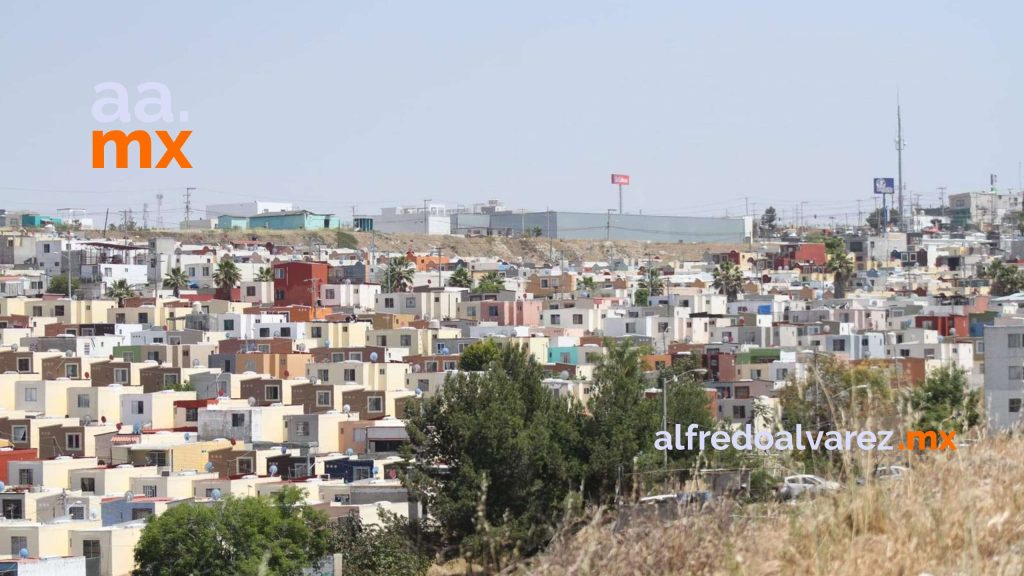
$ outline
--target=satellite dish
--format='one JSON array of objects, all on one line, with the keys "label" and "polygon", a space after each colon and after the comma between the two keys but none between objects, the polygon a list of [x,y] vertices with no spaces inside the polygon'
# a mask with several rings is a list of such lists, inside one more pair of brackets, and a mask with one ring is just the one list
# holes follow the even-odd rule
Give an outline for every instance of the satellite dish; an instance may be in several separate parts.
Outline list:
[{"label": "satellite dish", "polygon": [[142,433],[143,426],[141,422],[135,422],[132,427],[133,433],[137,435]]},{"label": "satellite dish", "polygon": [[249,397],[247,401],[248,405],[251,407],[256,405],[257,404],[257,400],[253,397]]},{"label": "satellite dish", "polygon": [[132,491],[126,491],[123,496],[123,500],[126,502],[130,502],[134,499],[134,495]]},{"label": "satellite dish", "polygon": [[204,470],[209,473],[209,472],[213,472],[213,471],[215,467],[213,463],[209,461],[207,462],[206,462],[204,466]]},{"label": "satellite dish", "polygon": [[423,393],[423,392],[418,386],[415,390],[415,395],[417,398],[422,397]]},{"label": "satellite dish", "polygon": [[343,404],[343,411],[345,414],[349,414],[351,411],[351,407],[349,404],[345,404],[344,406]]},{"label": "satellite dish", "polygon": [[74,357],[74,351],[70,350],[68,350],[65,352],[65,356],[69,358]]},{"label": "satellite dish", "polygon": [[184,439],[186,442],[191,440],[191,435],[189,432],[185,432],[184,435]]},{"label": "satellite dish", "polygon": [[570,375],[568,371],[566,370],[564,370],[560,372],[560,378],[563,379],[568,379]]},{"label": "satellite dish", "polygon": [[11,344],[10,346],[10,350],[13,352],[17,352],[18,348],[18,344]]},{"label": "satellite dish", "polygon": [[107,421],[107,420],[106,416],[101,416],[100,420],[102,421],[100,422],[105,424]]},{"label": "satellite dish", "polygon": [[1,480],[0,483],[0,492],[6,491],[5,490],[6,486],[5,485]]},{"label": "satellite dish", "polygon": [[348,448],[347,450],[346,448],[345,454],[348,456],[352,456],[355,454],[353,449],[352,448]]},{"label": "satellite dish", "polygon": [[211,492],[211,498],[216,501],[221,499],[222,497],[222,493],[220,489],[216,488],[214,488]]},{"label": "satellite dish", "polygon": [[26,548],[21,548],[19,551],[19,556],[23,559],[27,559],[29,556],[29,550]]},{"label": "satellite dish", "polygon": [[91,416],[87,415],[83,416],[80,420],[80,424],[83,426],[87,426],[91,425],[93,421],[92,420]]},{"label": "satellite dish", "polygon": [[370,357],[371,362],[375,362],[378,360],[378,356],[379,357],[377,352],[371,352],[369,357]]},{"label": "satellite dish", "polygon": [[193,368],[198,367],[201,365],[201,361],[198,359],[194,359],[192,363]]},{"label": "satellite dish", "polygon": [[304,343],[300,343],[296,345],[299,352],[305,352],[306,350],[306,346]]},{"label": "satellite dish", "polygon": [[270,476],[274,476],[276,475],[278,471],[278,467],[275,465],[271,465],[268,470]]},{"label": "satellite dish", "polygon": [[331,344],[329,339],[325,339],[323,343],[323,346],[326,347],[330,347]]},{"label": "satellite dish", "polygon": [[372,468],[372,472],[373,476],[374,476],[378,475],[379,471],[379,467],[375,466]]},{"label": "satellite dish", "polygon": [[94,520],[98,518],[98,513],[94,510],[93,509],[90,513],[90,519],[92,519]]},{"label": "satellite dish", "polygon": [[280,449],[282,454],[287,454],[288,452],[288,448],[285,446],[281,446],[281,448]]},{"label": "satellite dish", "polygon": [[412,368],[414,373],[419,373],[421,370],[421,366],[417,364],[414,364]]},{"label": "satellite dish", "polygon": [[450,353],[449,347],[445,346],[443,348],[442,346],[441,353],[443,355],[449,355]]}]

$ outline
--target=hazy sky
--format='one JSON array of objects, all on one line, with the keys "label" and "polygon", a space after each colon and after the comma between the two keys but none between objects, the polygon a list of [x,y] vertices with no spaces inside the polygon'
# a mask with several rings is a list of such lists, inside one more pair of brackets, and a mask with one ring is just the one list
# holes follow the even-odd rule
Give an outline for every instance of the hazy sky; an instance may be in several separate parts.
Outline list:
[{"label": "hazy sky", "polygon": [[[287,199],[305,208],[347,216],[396,204],[421,204],[424,198],[452,206],[497,199],[511,208],[604,210],[618,205],[610,172],[629,173],[626,210],[665,214],[737,215],[773,204],[785,215],[806,200],[805,214],[844,218],[872,205],[871,178],[895,175],[895,99],[901,93],[905,134],[904,173],[908,191],[937,202],[939,185],[954,191],[986,189],[990,172],[998,174],[1000,187],[1018,188],[1024,93],[1024,5],[1018,2],[926,1],[798,2],[560,1],[201,2],[0,2],[0,207],[49,211],[68,205],[86,208],[101,220],[104,209],[156,209],[156,193],[164,193],[164,223],[181,219],[184,187],[196,186],[195,206],[246,199]],[[125,128],[193,130],[184,149],[194,169],[91,169],[91,130]],[[160,81],[171,89],[175,110],[189,112],[187,124],[99,124],[91,115],[96,83],[119,81],[132,91],[139,82]]]}]

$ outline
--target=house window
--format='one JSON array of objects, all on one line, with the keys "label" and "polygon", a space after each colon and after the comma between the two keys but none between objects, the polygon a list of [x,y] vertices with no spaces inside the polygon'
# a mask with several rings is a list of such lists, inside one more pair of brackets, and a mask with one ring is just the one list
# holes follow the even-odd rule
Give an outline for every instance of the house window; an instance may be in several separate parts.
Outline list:
[{"label": "house window", "polygon": [[29,469],[20,469],[18,475],[20,485],[31,485],[34,483],[34,479],[33,470]]},{"label": "house window", "polygon": [[140,400],[135,400],[130,402],[131,414],[140,415],[144,414],[144,401]]},{"label": "house window", "polygon": [[122,324],[126,323],[126,314],[124,313],[116,313],[115,316],[115,323],[118,324]]},{"label": "house window", "polygon": [[148,324],[148,313],[139,313],[138,316],[138,323],[141,324]]},{"label": "house window", "polygon": [[331,392],[329,391],[318,391],[317,393],[316,400],[317,406],[321,407],[332,406]]},{"label": "house window", "polygon": [[17,363],[17,368],[18,372],[22,373],[26,373],[31,372],[31,358],[18,358]]},{"label": "house window", "polygon": [[274,278],[277,279],[284,279],[286,276],[286,272],[284,268],[275,268],[274,271]]},{"label": "house window", "polygon": [[124,368],[116,368],[113,372],[114,383],[119,383],[121,384],[128,383],[128,369]]},{"label": "house window", "polygon": [[95,478],[89,477],[84,477],[80,479],[80,490],[83,492],[95,492]]},{"label": "house window", "polygon": [[275,300],[284,300],[285,296],[285,294],[283,290],[276,290],[275,293]]},{"label": "house window", "polygon": [[558,314],[552,314],[550,317],[550,324],[553,325],[559,325],[560,323],[560,315]]},{"label": "house window", "polygon": [[239,413],[232,413],[232,427],[241,427],[245,425],[245,414]]},{"label": "house window", "polygon": [[400,335],[400,346],[403,347],[410,347],[411,345],[411,335]]},{"label": "house window", "polygon": [[332,289],[328,288],[330,289],[325,289],[325,298],[329,300],[331,300],[335,299],[336,295],[335,289]]},{"label": "house window", "polygon": [[241,457],[236,460],[236,468],[237,474],[243,475],[252,474],[254,473],[253,459],[250,457]]},{"label": "house window", "polygon": [[235,323],[234,319],[225,319],[223,322],[223,331],[235,331]]},{"label": "house window", "polygon": [[265,327],[259,329],[259,337],[264,338],[269,337],[270,335],[270,329]]},{"label": "house window", "polygon": [[1018,334],[1008,334],[1008,348],[1021,348],[1024,343],[1024,334]]},{"label": "house window", "polygon": [[2,500],[2,514],[4,519],[23,519],[23,508],[21,500]]},{"label": "house window", "polygon": [[1010,398],[1009,401],[1008,411],[1011,413],[1020,413],[1022,404],[1022,399],[1018,398]]},{"label": "house window", "polygon": [[330,379],[329,374],[329,369],[317,369],[317,378],[321,381],[327,381]]},{"label": "house window", "polygon": [[426,364],[426,371],[429,372],[437,372],[438,370],[438,363],[439,362],[431,360],[433,361],[427,361]]},{"label": "house window", "polygon": [[198,408],[185,408],[185,422],[198,422]]},{"label": "house window", "polygon": [[281,391],[279,385],[266,385],[265,388],[265,399],[268,401],[275,402],[281,400]]},{"label": "house window", "polygon": [[363,359],[363,355],[362,352],[350,352],[348,356],[348,359],[354,361],[360,361],[360,363]]},{"label": "house window", "polygon": [[372,396],[367,398],[367,406],[368,412],[373,413],[378,413],[383,412],[383,396]]},{"label": "house window", "polygon": [[167,388],[177,386],[179,383],[179,374],[163,374],[163,382],[164,388]]},{"label": "house window", "polygon": [[33,306],[32,309],[32,316],[42,316],[43,312],[42,306]]},{"label": "house window", "polygon": [[377,337],[377,342],[378,346],[383,347],[387,347],[387,336],[381,335]]},{"label": "house window", "polygon": [[28,550],[28,542],[26,536],[12,536],[10,541],[11,543],[11,554],[19,554],[22,549]]},{"label": "house window", "polygon": [[746,420],[746,407],[742,405],[734,405],[732,410],[733,414],[733,419],[738,420]]},{"label": "house window", "polygon": [[735,399],[748,399],[750,396],[750,390],[749,386],[735,386]]},{"label": "house window", "polygon": [[78,378],[78,368],[79,368],[77,364],[65,364],[65,373],[66,377],[74,379]]},{"label": "house window", "polygon": [[247,286],[246,289],[246,296],[249,297],[255,297],[256,295],[256,290],[255,286]]},{"label": "house window", "polygon": [[81,445],[82,441],[81,434],[77,433],[66,433],[66,447],[68,450],[72,450],[76,451],[81,450]]},{"label": "house window", "polygon": [[414,297],[406,297],[405,302],[405,306],[407,309],[416,307],[416,301]]},{"label": "house window", "polygon": [[150,451],[147,455],[147,461],[149,465],[161,467],[167,467],[167,452],[163,451]]},{"label": "house window", "polygon": [[427,379],[418,379],[417,383],[417,387],[420,391],[424,392],[428,392],[430,389],[430,381]]},{"label": "house window", "polygon": [[34,387],[28,387],[24,389],[24,402],[36,402],[38,399],[38,389]]},{"label": "house window", "polygon": [[259,344],[257,347],[257,352],[262,353],[270,353],[271,349],[270,350],[270,345],[264,344]]},{"label": "house window", "polygon": [[387,308],[394,308],[394,298],[392,297],[385,297],[384,300],[384,307]]},{"label": "house window", "polygon": [[127,362],[133,362],[134,360],[134,353],[132,352],[122,352],[122,361]]},{"label": "house window", "polygon": [[279,332],[280,337],[291,337],[291,327],[282,327]]},{"label": "house window", "polygon": [[12,441],[15,443],[24,443],[28,442],[28,429],[27,425],[13,425],[11,434],[12,436]]},{"label": "house window", "polygon": [[301,421],[296,423],[296,435],[303,437],[308,437],[310,434],[310,423],[307,421]]},{"label": "house window", "polygon": [[143,520],[153,515],[153,510],[146,508],[132,508],[132,520]]},{"label": "house window", "polygon": [[446,371],[451,371],[456,370],[456,362],[454,361],[445,361],[443,365],[443,369]]},{"label": "house window", "polygon": [[583,315],[581,314],[573,314],[572,317],[572,321],[574,325],[582,325],[583,323]]},{"label": "house window", "polygon": [[322,336],[322,327],[318,326],[315,326],[311,328],[311,336],[314,338],[321,338]]},{"label": "house window", "polygon": [[1020,366],[1008,366],[1008,376],[1009,380],[1024,380],[1024,367]]},{"label": "house window", "polygon": [[144,497],[153,498],[157,497],[157,485],[143,485],[143,493]]},{"label": "house window", "polygon": [[467,308],[467,315],[471,317],[476,317],[476,307],[472,306],[468,307]]},{"label": "house window", "polygon": [[344,354],[339,352],[334,352],[331,356],[331,361],[334,362],[340,362],[344,361]]},{"label": "house window", "polygon": [[498,316],[498,306],[489,306],[488,309],[488,313],[490,317],[493,317]]},{"label": "house window", "polygon": [[65,307],[62,305],[56,305],[54,308],[54,315],[57,316],[63,316]]},{"label": "house window", "polygon": [[87,394],[79,394],[77,397],[77,408],[90,408],[90,396]]},{"label": "house window", "polygon": [[356,382],[356,373],[355,369],[344,369],[343,374],[343,380],[346,382]]}]

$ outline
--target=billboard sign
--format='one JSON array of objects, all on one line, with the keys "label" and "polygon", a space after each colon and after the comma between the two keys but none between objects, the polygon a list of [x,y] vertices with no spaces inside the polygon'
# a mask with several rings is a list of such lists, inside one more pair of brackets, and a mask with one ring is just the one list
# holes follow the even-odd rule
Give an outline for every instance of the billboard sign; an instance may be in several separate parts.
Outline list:
[{"label": "billboard sign", "polygon": [[894,180],[893,178],[876,178],[873,180],[874,186],[874,194],[894,194],[895,189]]},{"label": "billboard sign", "polygon": [[611,174],[611,180],[612,184],[621,185],[630,185],[630,176],[623,174]]}]

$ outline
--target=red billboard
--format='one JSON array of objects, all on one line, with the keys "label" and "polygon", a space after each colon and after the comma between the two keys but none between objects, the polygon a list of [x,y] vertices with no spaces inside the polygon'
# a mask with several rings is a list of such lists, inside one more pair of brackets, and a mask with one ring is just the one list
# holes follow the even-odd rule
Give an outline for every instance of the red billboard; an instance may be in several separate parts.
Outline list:
[{"label": "red billboard", "polygon": [[612,184],[623,185],[630,185],[630,176],[623,174],[611,174],[611,180]]}]

